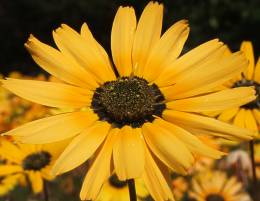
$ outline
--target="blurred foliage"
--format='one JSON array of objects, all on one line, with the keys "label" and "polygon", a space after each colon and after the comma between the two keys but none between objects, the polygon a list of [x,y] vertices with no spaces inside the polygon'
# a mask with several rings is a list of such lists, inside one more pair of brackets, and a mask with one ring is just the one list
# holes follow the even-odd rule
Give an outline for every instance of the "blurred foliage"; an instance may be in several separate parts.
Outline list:
[{"label": "blurred foliage", "polygon": [[[53,44],[51,32],[62,23],[66,23],[74,28],[78,29],[85,20],[89,25],[96,38],[109,50],[110,33],[112,22],[118,6],[123,5],[131,5],[135,7],[138,16],[148,1],[146,0],[17,0],[13,1],[7,0],[0,0],[0,21],[1,29],[0,36],[1,40],[0,51],[0,59],[1,73],[6,74],[13,70],[18,70],[24,73],[31,74],[36,74],[40,70],[33,62],[23,45],[31,32],[46,43]],[[256,55],[259,55],[260,45],[259,29],[260,29],[260,0],[166,0],[162,2],[165,4],[164,28],[168,27],[174,22],[181,19],[188,19],[191,27],[191,33],[186,46],[186,50],[196,46],[201,43],[210,39],[217,37],[230,45],[233,50],[237,50],[242,40],[252,40],[255,46]]]}]

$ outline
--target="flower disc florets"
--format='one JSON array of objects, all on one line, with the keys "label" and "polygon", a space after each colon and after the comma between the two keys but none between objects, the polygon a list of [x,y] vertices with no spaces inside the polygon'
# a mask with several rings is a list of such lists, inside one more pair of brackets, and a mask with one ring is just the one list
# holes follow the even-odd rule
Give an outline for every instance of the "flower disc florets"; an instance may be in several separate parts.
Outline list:
[{"label": "flower disc florets", "polygon": [[120,181],[116,175],[117,174],[113,174],[109,179],[109,183],[114,187],[117,188],[122,188],[126,186],[127,186],[127,181]]},{"label": "flower disc florets", "polygon": [[105,83],[101,86],[95,90],[92,101],[92,107],[98,115],[101,120],[105,120],[113,124],[117,127],[121,127],[125,125],[129,125],[133,127],[139,127],[148,121],[153,121],[155,115],[160,116],[163,110],[165,109],[164,98],[160,90],[155,84],[149,85],[145,79],[134,76],[132,77],[121,77],[114,81],[110,81]]},{"label": "flower disc florets", "polygon": [[45,167],[50,164],[51,158],[51,157],[50,153],[44,151],[40,151],[40,152],[33,153],[29,155],[23,160],[22,165],[25,170],[39,170]]},{"label": "flower disc florets", "polygon": [[217,194],[210,194],[206,197],[206,201],[226,201],[224,199],[221,195]]}]

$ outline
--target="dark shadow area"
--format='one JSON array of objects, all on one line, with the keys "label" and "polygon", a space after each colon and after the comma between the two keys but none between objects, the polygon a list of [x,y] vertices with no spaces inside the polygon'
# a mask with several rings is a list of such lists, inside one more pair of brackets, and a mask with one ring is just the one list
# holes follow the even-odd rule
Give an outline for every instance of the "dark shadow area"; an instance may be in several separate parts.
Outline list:
[{"label": "dark shadow area", "polygon": [[[1,29],[0,34],[1,41],[0,50],[0,72],[6,74],[11,71],[16,70],[28,74],[33,75],[41,72],[39,67],[33,62],[23,45],[31,33],[44,42],[54,45],[52,38],[52,31],[62,23],[66,23],[78,31],[83,22],[87,22],[96,38],[109,52],[110,48],[110,35],[113,19],[117,9],[121,5],[131,5],[135,7],[138,17],[148,0],[48,0],[17,0],[13,1],[7,0],[0,0],[0,25]],[[230,46],[232,50],[238,50],[242,40],[251,40],[254,44],[255,54],[259,56],[260,44],[260,1],[258,0],[166,0],[162,2],[165,4],[164,27],[165,29],[178,20],[183,19],[188,19],[191,27],[191,33],[189,37],[184,51],[194,47],[210,39],[218,37]]]}]

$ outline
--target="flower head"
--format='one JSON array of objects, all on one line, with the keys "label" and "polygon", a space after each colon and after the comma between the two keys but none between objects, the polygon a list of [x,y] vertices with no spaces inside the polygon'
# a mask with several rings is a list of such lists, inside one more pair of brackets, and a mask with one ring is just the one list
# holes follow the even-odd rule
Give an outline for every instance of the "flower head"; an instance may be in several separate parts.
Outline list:
[{"label": "flower head", "polygon": [[38,193],[42,191],[43,187],[43,180],[51,180],[54,178],[51,174],[51,169],[55,160],[56,160],[58,156],[64,148],[65,142],[56,143],[47,145],[35,145],[15,144],[9,141],[5,140],[1,140],[0,147],[0,156],[8,161],[8,163],[2,164],[0,166],[0,176],[8,177],[14,176],[14,178],[19,177],[26,175],[31,184],[34,193]]},{"label": "flower head", "polygon": [[120,7],[117,12],[113,24],[111,36],[111,45],[114,68],[106,52],[94,38],[86,24],[83,25],[79,33],[64,24],[52,33],[58,50],[43,43],[31,36],[25,45],[34,59],[43,69],[64,82],[60,83],[13,79],[2,80],[3,86],[20,96],[35,102],[52,107],[65,108],[72,108],[74,112],[68,112],[32,122],[6,133],[23,142],[41,144],[54,142],[66,139],[72,139],[70,143],[54,165],[53,173],[60,174],[72,170],[87,160],[91,158],[91,166],[86,175],[80,195],[82,200],[91,200],[96,199],[102,185],[111,175],[114,170],[120,181],[142,177],[151,195],[157,200],[173,200],[172,191],[167,182],[168,172],[168,167],[175,171],[185,174],[190,166],[194,163],[194,153],[214,158],[220,158],[223,153],[203,143],[196,135],[201,134],[223,137],[231,140],[250,139],[255,133],[197,114],[201,112],[237,107],[255,99],[253,88],[243,87],[214,92],[208,92],[244,70],[247,65],[247,61],[240,52],[225,56],[226,45],[216,39],[205,43],[185,54],[180,56],[184,44],[188,36],[189,28],[186,20],[181,20],[170,27],[166,32],[161,35],[162,28],[163,6],[156,2],[150,2],[144,10],[138,22],[133,7]]},{"label": "flower head", "polygon": [[226,174],[223,172],[215,171],[213,172],[205,172],[199,175],[195,178],[193,178],[192,183],[192,189],[190,192],[190,196],[196,200],[199,201],[249,201],[251,200],[249,195],[245,192],[241,183],[237,181],[235,177],[228,178]]}]

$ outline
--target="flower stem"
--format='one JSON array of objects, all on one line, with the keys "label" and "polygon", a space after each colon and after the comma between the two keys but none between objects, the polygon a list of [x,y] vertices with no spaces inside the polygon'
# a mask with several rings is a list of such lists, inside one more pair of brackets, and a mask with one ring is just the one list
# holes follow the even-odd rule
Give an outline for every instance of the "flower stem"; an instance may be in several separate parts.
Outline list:
[{"label": "flower stem", "polygon": [[257,182],[256,173],[256,167],[255,163],[254,150],[254,142],[252,139],[249,143],[250,153],[251,160],[252,170],[253,182],[253,186],[256,186]]},{"label": "flower stem", "polygon": [[49,197],[48,188],[47,182],[45,179],[43,182],[43,201],[49,201]]},{"label": "flower stem", "polygon": [[135,183],[134,179],[129,179],[128,181],[127,179],[128,187],[129,191],[130,201],[137,201],[136,191],[135,187]]}]

